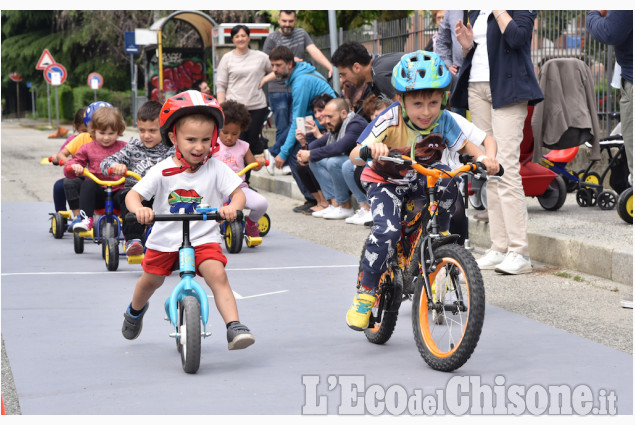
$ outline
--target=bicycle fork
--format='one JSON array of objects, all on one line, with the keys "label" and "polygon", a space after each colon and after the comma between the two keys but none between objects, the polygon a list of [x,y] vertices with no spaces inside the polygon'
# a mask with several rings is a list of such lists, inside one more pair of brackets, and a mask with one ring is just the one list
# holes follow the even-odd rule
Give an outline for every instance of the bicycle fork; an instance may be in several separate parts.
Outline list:
[{"label": "bicycle fork", "polygon": [[198,300],[200,307],[201,318],[203,325],[202,337],[206,337],[212,335],[206,329],[209,313],[209,305],[207,295],[201,286],[194,280],[195,272],[195,248],[191,246],[189,236],[189,221],[183,221],[183,232],[184,238],[183,243],[179,250],[179,264],[181,280],[166,300],[165,305],[165,310],[171,323],[175,326],[175,333],[169,335],[176,338],[178,331],[178,313],[177,303],[182,301],[186,296],[193,296]]}]

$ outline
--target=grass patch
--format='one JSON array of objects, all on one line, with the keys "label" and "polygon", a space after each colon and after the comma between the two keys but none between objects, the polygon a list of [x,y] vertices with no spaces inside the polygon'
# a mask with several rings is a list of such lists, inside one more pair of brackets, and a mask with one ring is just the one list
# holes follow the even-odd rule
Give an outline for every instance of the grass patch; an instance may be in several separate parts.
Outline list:
[{"label": "grass patch", "polygon": [[563,271],[559,271],[554,273],[556,276],[566,278],[570,278],[572,277],[571,274],[568,273]]}]

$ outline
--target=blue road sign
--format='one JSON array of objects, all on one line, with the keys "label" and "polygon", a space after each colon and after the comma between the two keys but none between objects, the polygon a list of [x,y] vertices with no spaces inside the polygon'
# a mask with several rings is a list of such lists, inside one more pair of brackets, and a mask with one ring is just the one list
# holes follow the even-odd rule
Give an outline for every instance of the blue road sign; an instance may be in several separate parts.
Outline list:
[{"label": "blue road sign", "polygon": [[135,33],[133,32],[125,32],[125,52],[128,53],[132,53],[136,54],[139,53],[139,48],[135,40]]}]

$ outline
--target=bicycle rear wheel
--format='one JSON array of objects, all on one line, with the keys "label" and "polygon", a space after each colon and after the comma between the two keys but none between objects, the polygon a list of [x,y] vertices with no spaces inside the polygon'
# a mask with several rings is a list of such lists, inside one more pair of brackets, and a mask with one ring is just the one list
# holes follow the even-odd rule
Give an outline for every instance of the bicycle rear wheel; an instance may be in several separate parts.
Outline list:
[{"label": "bicycle rear wheel", "polygon": [[434,251],[438,264],[436,270],[428,276],[432,288],[433,300],[428,301],[421,276],[416,286],[413,302],[412,319],[414,338],[419,351],[425,362],[431,367],[436,370],[449,372],[461,367],[472,355],[480,337],[485,313],[485,297],[482,276],[473,256],[463,248],[454,244],[439,246]]},{"label": "bicycle rear wheel", "polygon": [[[364,333],[369,342],[376,344],[383,344],[389,340],[396,326],[401,299],[401,291],[397,290],[399,286],[403,285],[399,281],[400,277],[400,273],[396,272],[391,279],[390,273],[386,273],[380,282],[380,293],[371,315],[371,322],[368,329],[364,329]],[[380,322],[375,321],[377,317],[381,318]]]}]

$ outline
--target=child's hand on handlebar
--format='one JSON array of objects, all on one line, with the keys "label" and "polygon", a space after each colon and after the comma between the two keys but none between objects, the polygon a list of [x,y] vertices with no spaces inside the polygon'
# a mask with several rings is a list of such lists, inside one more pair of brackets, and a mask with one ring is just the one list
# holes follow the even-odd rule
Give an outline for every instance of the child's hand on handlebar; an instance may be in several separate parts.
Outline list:
[{"label": "child's hand on handlebar", "polygon": [[153,222],[154,218],[154,211],[150,208],[142,206],[133,211],[135,213],[137,220],[138,223],[143,224],[150,224]]},{"label": "child's hand on handlebar", "polygon": [[481,162],[485,165],[488,175],[494,175],[498,173],[499,171],[499,163],[497,159],[496,158],[484,157]]},{"label": "child's hand on handlebar", "polygon": [[388,156],[390,152],[390,148],[385,144],[381,143],[377,143],[369,146],[370,150],[371,148],[373,162],[374,161],[379,161],[378,157],[383,156]]},{"label": "child's hand on handlebar", "polygon": [[84,171],[84,167],[78,164],[73,164],[70,166],[77,176],[81,176],[82,175]]},{"label": "child's hand on handlebar", "polygon": [[109,170],[110,174],[113,175],[124,176],[126,173],[127,169],[126,165],[117,163],[112,165]]},{"label": "child's hand on handlebar", "polygon": [[219,213],[222,218],[229,221],[233,221],[236,220],[237,216],[237,211],[235,207],[230,203],[230,204],[224,206],[219,209]]}]

